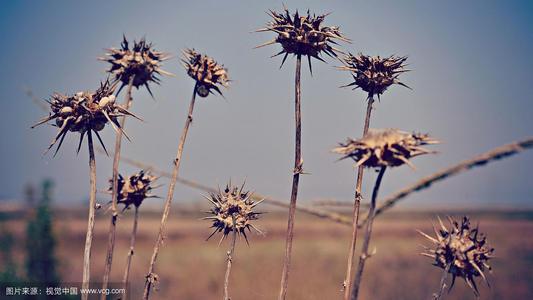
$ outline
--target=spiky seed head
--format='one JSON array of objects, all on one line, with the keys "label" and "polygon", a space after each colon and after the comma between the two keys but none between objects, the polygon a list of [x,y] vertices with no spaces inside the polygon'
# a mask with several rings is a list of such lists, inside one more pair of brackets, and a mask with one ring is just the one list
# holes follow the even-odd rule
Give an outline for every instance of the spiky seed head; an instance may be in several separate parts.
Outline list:
[{"label": "spiky seed head", "polygon": [[252,221],[257,220],[261,213],[255,211],[255,207],[263,201],[256,202],[251,198],[252,193],[248,191],[243,191],[244,183],[241,187],[233,186],[229,183],[225,189],[216,193],[211,193],[207,198],[213,206],[208,213],[211,215],[203,219],[213,220],[211,227],[215,229],[208,239],[216,233],[222,233],[221,241],[231,232],[236,231],[237,234],[244,236],[247,241],[246,229],[250,232],[253,228],[256,232],[261,233],[259,229],[252,224]]},{"label": "spiky seed head", "polygon": [[396,84],[409,88],[408,86],[398,80],[399,75],[407,71],[405,68],[406,57],[391,56],[383,58],[379,56],[369,56],[361,54],[355,55],[349,53],[341,59],[344,65],[338,69],[350,71],[355,82],[352,82],[344,87],[353,86],[355,90],[359,88],[368,93],[368,98],[372,98],[375,94],[379,98],[391,85]]},{"label": "spiky seed head", "polygon": [[104,57],[98,59],[109,62],[111,66],[107,71],[113,75],[115,79],[121,81],[123,86],[128,84],[132,79],[132,85],[137,88],[144,85],[151,94],[149,83],[152,82],[159,84],[158,75],[172,75],[161,69],[161,63],[171,57],[166,53],[157,51],[153,48],[152,44],[147,42],[144,38],[139,41],[134,41],[130,49],[130,44],[124,35],[120,48],[110,48]]},{"label": "spiky seed head", "polygon": [[424,145],[439,143],[438,141],[431,138],[427,134],[411,133],[404,132],[396,129],[370,129],[364,137],[358,140],[349,138],[345,143],[340,143],[340,147],[333,149],[333,152],[343,155],[340,159],[351,158],[357,162],[356,166],[362,165],[366,167],[392,167],[407,164],[412,167],[409,159],[416,156],[435,152],[420,147]]},{"label": "spiky seed head", "polygon": [[492,270],[487,261],[493,256],[494,249],[488,246],[486,240],[486,236],[480,233],[478,227],[471,229],[469,217],[464,216],[460,224],[452,218],[448,217],[451,226],[449,230],[438,218],[440,229],[434,228],[435,238],[421,231],[418,232],[432,242],[433,246],[425,247],[427,251],[421,254],[434,259],[434,265],[443,269],[449,268],[448,272],[452,275],[452,283],[450,286],[450,291],[457,276],[463,278],[476,295],[480,295],[474,279],[481,276],[485,282],[489,284],[484,273],[485,270]]},{"label": "spiky seed head", "polygon": [[292,15],[286,7],[282,13],[271,10],[267,13],[273,19],[267,23],[265,28],[257,30],[257,32],[272,31],[278,35],[275,39],[256,47],[257,48],[276,43],[279,43],[283,49],[272,57],[284,54],[284,56],[281,67],[289,54],[308,57],[309,65],[311,69],[311,57],[323,61],[320,54],[324,53],[331,57],[337,57],[337,53],[343,53],[331,45],[337,44],[337,40],[347,42],[351,41],[344,37],[337,26],[325,26],[322,24],[325,18],[329,14],[317,15],[310,15],[309,9],[305,15],[300,15],[297,9]]},{"label": "spiky seed head", "polygon": [[51,99],[47,100],[50,106],[50,111],[49,115],[38,122],[32,128],[52,120],[56,121],[53,125],[59,128],[57,135],[52,141],[47,150],[51,149],[59,140],[59,143],[55,152],[56,154],[61,146],[64,138],[68,132],[78,132],[81,134],[78,149],[79,151],[83,138],[86,133],[94,132],[105,149],[98,132],[104,129],[105,125],[109,122],[117,131],[121,130],[116,118],[128,115],[136,117],[126,109],[115,103],[116,98],[113,94],[117,86],[117,82],[111,83],[108,78],[106,81],[101,83],[99,88],[95,92],[82,91],[70,96],[62,94],[56,93],[51,96]]},{"label": "spiky seed head", "polygon": [[217,84],[226,88],[229,86],[229,79],[227,70],[223,65],[219,64],[212,58],[206,55],[199,53],[193,49],[184,49],[183,54],[182,63],[186,70],[188,75],[196,81],[197,87],[197,94],[202,97],[207,97],[214,90],[221,95],[222,94]]},{"label": "spiky seed head", "polygon": [[[120,174],[118,175],[117,198],[118,203],[124,205],[124,210],[129,208],[132,205],[139,207],[145,199],[158,197],[152,194],[151,193],[154,188],[153,183],[158,179],[149,172],[142,170],[125,178]],[[113,180],[110,178],[110,186],[108,191],[112,193],[113,185]]]}]

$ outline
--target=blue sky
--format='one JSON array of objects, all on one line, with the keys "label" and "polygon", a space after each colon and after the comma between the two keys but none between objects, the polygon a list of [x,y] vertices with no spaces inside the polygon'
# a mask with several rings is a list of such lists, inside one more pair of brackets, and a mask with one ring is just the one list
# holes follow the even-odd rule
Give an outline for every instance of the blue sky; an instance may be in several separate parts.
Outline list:
[{"label": "blue sky", "polygon": [[[77,135],[70,135],[56,158],[41,155],[57,130],[48,125],[31,130],[29,126],[46,114],[25,95],[24,89],[29,87],[37,97],[45,99],[55,91],[69,93],[96,88],[105,76],[106,63],[97,61],[107,47],[118,47],[123,33],[131,39],[147,38],[157,49],[175,54],[175,58],[166,62],[163,67],[177,76],[163,78],[161,86],[154,86],[155,102],[144,90],[134,91],[133,111],[145,119],[145,123],[128,119],[126,128],[133,141],[123,143],[123,154],[170,171],[193,85],[179,64],[179,51],[188,46],[212,56],[227,67],[234,82],[223,98],[214,96],[199,100],[183,159],[181,175],[209,185],[223,185],[231,177],[234,181],[247,180],[249,187],[260,193],[284,199],[289,197],[293,150],[293,91],[294,59],[288,59],[283,69],[279,70],[280,58],[268,58],[279,51],[278,45],[252,50],[254,46],[273,38],[270,33],[250,33],[268,21],[267,9],[281,9],[282,2],[252,1],[92,1],[88,2],[56,1],[11,1],[3,3],[0,15],[0,31],[3,41],[0,51],[0,96],[5,114],[0,118],[2,142],[0,154],[2,164],[0,199],[21,199],[24,184],[50,177],[56,181],[56,199],[66,203],[82,203],[88,196],[88,162],[86,148],[76,155]],[[411,72],[404,74],[402,80],[414,90],[393,86],[375,106],[371,127],[380,128],[388,127],[427,132],[444,142],[436,148],[440,154],[413,159],[417,171],[404,167],[390,170],[383,181],[383,196],[436,170],[489,149],[533,134],[533,81],[531,75],[533,68],[533,4],[529,1],[328,1],[284,1],[290,9],[310,10],[317,13],[333,12],[326,18],[325,25],[337,25],[354,43],[341,46],[353,53],[361,52],[371,55],[408,55]],[[328,151],[349,136],[360,137],[365,107],[364,93],[338,87],[351,81],[349,74],[334,69],[338,63],[330,59],[328,65],[315,61],[313,77],[305,68],[302,75],[303,143],[304,166],[311,174],[300,180],[301,201],[324,198],[350,200],[353,193],[354,174],[350,161],[336,162],[337,156]],[[529,152],[456,177],[410,198],[405,204],[446,206],[501,205],[517,207],[533,203],[533,153]],[[97,155],[98,189],[105,189],[111,172],[111,158]],[[199,192],[178,185],[176,201],[198,200]],[[107,128],[102,137],[111,150],[114,141],[112,128]],[[369,190],[375,175],[366,176],[365,185]],[[129,173],[136,170],[123,164],[122,172]],[[166,185],[158,193],[165,195]]]}]

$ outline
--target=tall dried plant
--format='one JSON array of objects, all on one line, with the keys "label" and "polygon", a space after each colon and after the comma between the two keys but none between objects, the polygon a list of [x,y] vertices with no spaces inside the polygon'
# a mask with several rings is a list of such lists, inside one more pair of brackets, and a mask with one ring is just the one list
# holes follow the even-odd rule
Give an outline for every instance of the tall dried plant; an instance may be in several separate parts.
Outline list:
[{"label": "tall dried plant", "polygon": [[[135,116],[125,108],[115,103],[115,99],[114,92],[118,83],[111,83],[106,79],[95,92],[79,92],[71,96],[55,93],[48,102],[50,106],[50,111],[49,116],[44,118],[31,128],[55,119],[55,126],[59,128],[57,135],[52,141],[47,151],[51,149],[58,142],[54,156],[57,154],[68,132],[80,132],[80,137],[77,151],[79,152],[84,137],[87,133],[88,141],[90,176],[90,188],[89,207],[88,226],[85,245],[83,264],[83,271],[82,288],[88,288],[90,281],[90,260],[94,226],[95,220],[96,198],[96,166],[92,133],[96,135],[102,146],[105,150],[105,146],[99,134],[109,122],[117,132],[124,132],[117,119],[124,116]],[[89,294],[82,294],[82,299],[86,300]]]},{"label": "tall dried plant", "polygon": [[[130,247],[128,252],[124,274],[122,283],[126,293],[123,294],[123,299],[127,299],[127,294],[129,282],[129,276],[132,260],[134,254],[139,213],[139,208],[143,202],[145,200],[149,198],[160,198],[152,193],[152,190],[158,187],[153,185],[153,184],[158,178],[143,170],[136,173],[126,178],[119,174],[117,184],[117,203],[124,205],[123,212],[133,206],[134,208],[134,217],[132,231],[130,237]],[[108,190],[112,194],[114,186],[113,178],[112,177],[110,180],[110,186]]]},{"label": "tall dried plant", "polygon": [[357,299],[366,260],[372,255],[368,251],[371,237],[378,193],[382,179],[387,167],[393,167],[405,164],[412,166],[408,159],[417,156],[433,152],[420,147],[424,145],[439,143],[435,140],[431,139],[428,135],[403,132],[395,129],[382,129],[380,130],[369,130],[367,134],[362,138],[357,140],[349,139],[333,151],[342,155],[341,159],[350,158],[357,162],[356,167],[363,166],[369,168],[379,168],[380,171],[375,183],[369,208],[363,244],[358,266],[352,285],[350,299]]},{"label": "tall dried plant", "polygon": [[[367,105],[363,131],[363,136],[367,134],[370,124],[371,114],[375,95],[379,99],[389,86],[396,84],[408,87],[397,79],[401,73],[406,72],[405,65],[406,57],[400,57],[392,56],[385,58],[378,56],[367,56],[362,54],[354,55],[350,53],[342,58],[343,65],[338,69],[350,71],[354,81],[344,87],[354,86],[353,90],[360,89],[366,93],[367,97]],[[363,166],[359,166],[357,170],[354,203],[352,227],[352,234],[348,256],[345,280],[343,284],[344,290],[344,299],[348,300],[350,296],[351,286],[350,288],[352,269],[354,264],[354,257],[357,239],[357,235],[359,214],[362,197]]]},{"label": "tall dried plant", "polygon": [[263,233],[251,222],[257,219],[261,213],[254,211],[255,207],[264,200],[255,202],[252,197],[253,193],[247,191],[243,191],[244,187],[244,183],[240,188],[236,186],[232,186],[230,182],[223,191],[219,191],[211,194],[205,198],[210,201],[213,206],[209,212],[210,216],[203,218],[212,221],[212,228],[215,228],[213,232],[207,239],[207,240],[217,233],[221,233],[219,244],[231,233],[232,237],[230,248],[227,252],[227,262],[224,280],[224,300],[230,300],[229,293],[229,279],[233,261],[237,235],[243,236],[248,244],[249,242],[246,233],[246,229],[250,232],[252,228],[258,233]]},{"label": "tall dried plant", "polygon": [[[159,75],[173,75],[161,69],[161,63],[169,58],[168,54],[154,50],[152,44],[147,42],[144,38],[139,41],[134,41],[130,50],[130,44],[124,35],[120,48],[110,48],[104,57],[98,59],[108,62],[112,66],[106,71],[114,77],[114,80],[121,83],[117,96],[123,87],[127,86],[126,98],[124,106],[129,110],[133,101],[132,92],[132,88],[137,87],[144,86],[153,97],[149,84],[152,82],[159,84]],[[109,277],[111,270],[115,242],[116,224],[118,220],[117,201],[117,195],[118,171],[121,153],[122,131],[116,133],[115,142],[115,148],[113,161],[112,180],[112,199],[111,203],[112,213],[109,226],[107,252],[104,270],[102,289],[106,289],[108,285]],[[120,125],[123,129],[125,125],[125,118],[120,119]],[[102,294],[101,299],[105,300],[106,295]]]},{"label": "tall dried plant", "polygon": [[494,248],[487,246],[486,236],[479,232],[478,226],[471,228],[469,218],[464,216],[460,224],[452,218],[448,217],[451,227],[449,230],[438,217],[440,228],[433,226],[435,238],[421,231],[418,232],[434,244],[429,247],[424,246],[425,250],[422,255],[432,258],[434,261],[433,265],[443,269],[443,273],[441,279],[438,292],[433,295],[433,299],[440,299],[446,286],[445,281],[448,273],[452,274],[452,281],[449,287],[448,292],[453,288],[456,277],[460,277],[464,279],[467,284],[472,290],[475,296],[479,298],[479,291],[474,278],[481,277],[490,288],[489,283],[484,272],[486,270],[491,271],[491,266],[488,265],[488,260],[493,257]]},{"label": "tall dried plant", "polygon": [[205,97],[213,93],[213,90],[222,95],[218,86],[228,87],[229,80],[226,68],[210,57],[199,53],[192,49],[187,49],[183,51],[183,65],[186,70],[188,75],[195,80],[195,84],[191,101],[189,107],[188,115],[180,138],[171,178],[158,234],[151,259],[148,273],[146,277],[143,299],[148,300],[152,286],[158,281],[158,276],[154,272],[155,265],[160,248],[163,241],[166,222],[170,211],[173,196],[176,183],[179,173],[180,164],[185,142],[190,125],[193,119],[193,113],[196,96]]},{"label": "tall dried plant", "polygon": [[296,205],[300,174],[303,174],[303,161],[301,153],[301,94],[300,85],[301,81],[300,77],[301,73],[301,56],[307,56],[310,71],[312,74],[311,57],[323,61],[321,54],[324,53],[331,57],[337,57],[337,52],[342,52],[331,45],[338,40],[349,42],[349,40],[342,35],[337,26],[324,26],[322,23],[327,15],[311,15],[309,11],[301,17],[298,11],[291,15],[287,8],[284,8],[284,12],[280,13],[270,10],[268,14],[273,19],[267,23],[265,28],[257,30],[257,32],[265,32],[270,31],[277,34],[276,38],[270,41],[256,47],[257,48],[277,43],[282,46],[282,50],[273,57],[284,54],[280,69],[290,53],[296,57],[295,86],[295,158],[293,174],[290,205],[286,238],[286,244],[279,297],[280,300],[285,299],[287,292],[291,257]]}]

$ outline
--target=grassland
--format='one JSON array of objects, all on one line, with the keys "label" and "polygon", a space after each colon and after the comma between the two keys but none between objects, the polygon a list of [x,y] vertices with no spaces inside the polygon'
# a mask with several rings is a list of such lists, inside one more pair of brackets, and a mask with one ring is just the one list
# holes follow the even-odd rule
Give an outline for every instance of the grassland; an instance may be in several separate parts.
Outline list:
[{"label": "grassland", "polygon": [[[431,259],[418,255],[422,243],[426,243],[414,229],[431,231],[431,222],[436,213],[443,215],[447,212],[417,213],[395,212],[377,219],[371,249],[375,247],[377,252],[369,261],[363,280],[361,299],[429,299],[432,293],[437,289],[441,271],[431,265]],[[154,299],[221,299],[227,243],[223,242],[219,248],[216,237],[206,243],[205,239],[209,234],[209,222],[200,220],[201,214],[179,212],[179,208],[171,214],[166,237],[156,270],[160,280]],[[350,227],[304,215],[297,215],[298,222],[295,231],[294,257],[288,299],[342,299],[341,286],[345,270],[346,251],[349,244]],[[474,220],[478,220],[489,241],[496,249],[496,257],[492,262],[494,272],[488,276],[492,284],[490,289],[480,283],[481,299],[533,299],[533,240],[529,235],[533,230],[533,213],[473,212]],[[238,243],[232,273],[230,289],[233,299],[274,299],[277,295],[282,264],[286,216],[283,212],[266,213],[257,224],[266,232],[265,236],[250,235],[250,246],[243,240]],[[85,212],[81,210],[55,211],[55,233],[58,240],[58,250],[56,255],[63,280],[67,282],[79,282],[82,269],[81,253],[83,249],[86,226]],[[159,221],[158,212],[141,212],[136,251],[133,262],[131,277],[133,300],[140,297]],[[132,213],[127,212],[121,219],[118,228],[114,267],[111,274],[111,282],[121,281],[128,247]],[[103,273],[108,220],[100,210],[96,224],[92,267],[94,279],[100,280]],[[24,213],[3,214],[5,227],[18,238],[15,247],[16,259],[22,264],[24,252]],[[473,294],[459,279],[447,299],[474,299]]]}]

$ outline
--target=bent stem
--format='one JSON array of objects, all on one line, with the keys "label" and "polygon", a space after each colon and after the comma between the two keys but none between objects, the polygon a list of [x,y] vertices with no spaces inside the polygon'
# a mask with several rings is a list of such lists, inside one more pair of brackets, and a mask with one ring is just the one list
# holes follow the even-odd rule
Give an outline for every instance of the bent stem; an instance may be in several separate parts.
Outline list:
[{"label": "bent stem", "polygon": [[295,211],[298,191],[299,177],[302,172],[301,143],[301,113],[300,106],[301,98],[300,87],[301,59],[301,55],[297,55],[295,78],[295,121],[296,125],[295,132],[295,159],[293,175],[292,187],[289,211],[288,224],[286,238],[286,244],[283,268],[281,280],[281,288],[278,300],[284,300],[286,297],[288,286],[288,282],[291,259],[292,244],[294,232],[293,234],[295,215]]},{"label": "bent stem", "polygon": [[447,264],[443,271],[440,281],[439,290],[438,292],[433,294],[433,299],[436,300],[437,300],[441,299],[442,295],[443,292],[446,286],[446,283],[445,283],[447,275],[451,266],[451,264]]},{"label": "bent stem", "polygon": [[[349,251],[347,266],[346,276],[343,284],[344,288],[344,300],[348,300],[350,296],[351,288],[351,277],[354,260],[357,239],[357,235],[359,218],[360,204],[362,197],[361,192],[362,188],[363,174],[364,167],[362,165],[358,167],[355,191],[354,201],[354,205],[352,221],[352,234]],[[369,127],[372,108],[374,100],[371,96],[370,98],[369,96],[367,105],[365,121],[363,131],[363,137],[368,131]]]},{"label": "bent stem", "polygon": [[[123,131],[119,130],[116,134],[115,146],[113,162],[112,179],[112,215],[110,219],[106,260],[105,265],[103,279],[102,289],[107,289],[109,279],[109,275],[111,270],[114,250],[116,230],[116,223],[118,219],[117,207],[118,187],[118,172],[121,150],[121,144]],[[132,102],[132,90],[134,77],[131,77],[128,86],[126,97],[126,109],[129,110]],[[120,121],[120,128],[124,129],[126,119],[124,115]],[[101,300],[105,300],[107,295],[103,294],[101,296]]]},{"label": "bent stem", "polygon": [[154,248],[150,263],[149,269],[146,278],[145,286],[143,295],[143,299],[146,300],[149,298],[150,291],[157,278],[153,272],[159,251],[164,238],[165,225],[169,214],[172,200],[176,183],[178,177],[182,154],[189,127],[192,122],[193,118],[192,118],[198,85],[197,83],[194,88],[192,98],[190,104],[187,118],[179,142],[177,153],[174,162],[174,166],[165,204],[158,235]]},{"label": "bent stem", "polygon": [[127,258],[126,266],[123,278],[123,288],[125,289],[124,300],[127,299],[127,294],[129,279],[129,275],[131,264],[132,258],[134,254],[134,250],[136,241],[136,237],[138,221],[138,217],[139,213],[138,210],[138,206],[135,206],[135,210],[134,217],[133,226],[130,238],[130,247]]},{"label": "bent stem", "polygon": [[363,273],[366,260],[370,257],[368,250],[372,232],[372,228],[375,215],[376,202],[378,195],[379,190],[383,176],[386,170],[386,166],[382,166],[380,170],[375,183],[373,191],[372,196],[370,207],[368,214],[368,221],[365,230],[365,234],[357,271],[353,282],[351,294],[351,299],[354,300],[358,299],[358,294]]},{"label": "bent stem", "polygon": [[[90,263],[91,251],[95,218],[96,194],[96,167],[93,143],[91,130],[88,130],[88,143],[89,157],[90,179],[90,191],[89,208],[88,225],[85,244],[83,266],[83,271],[82,288],[86,289],[89,288],[90,278]],[[82,294],[82,300],[88,300],[88,294]]]},{"label": "bent stem", "polygon": [[224,288],[224,296],[223,300],[230,300],[228,289],[229,289],[229,278],[231,270],[232,264],[233,255],[235,248],[237,232],[236,228],[236,224],[235,215],[232,215],[233,229],[231,248],[227,251],[227,263],[225,275]]}]

